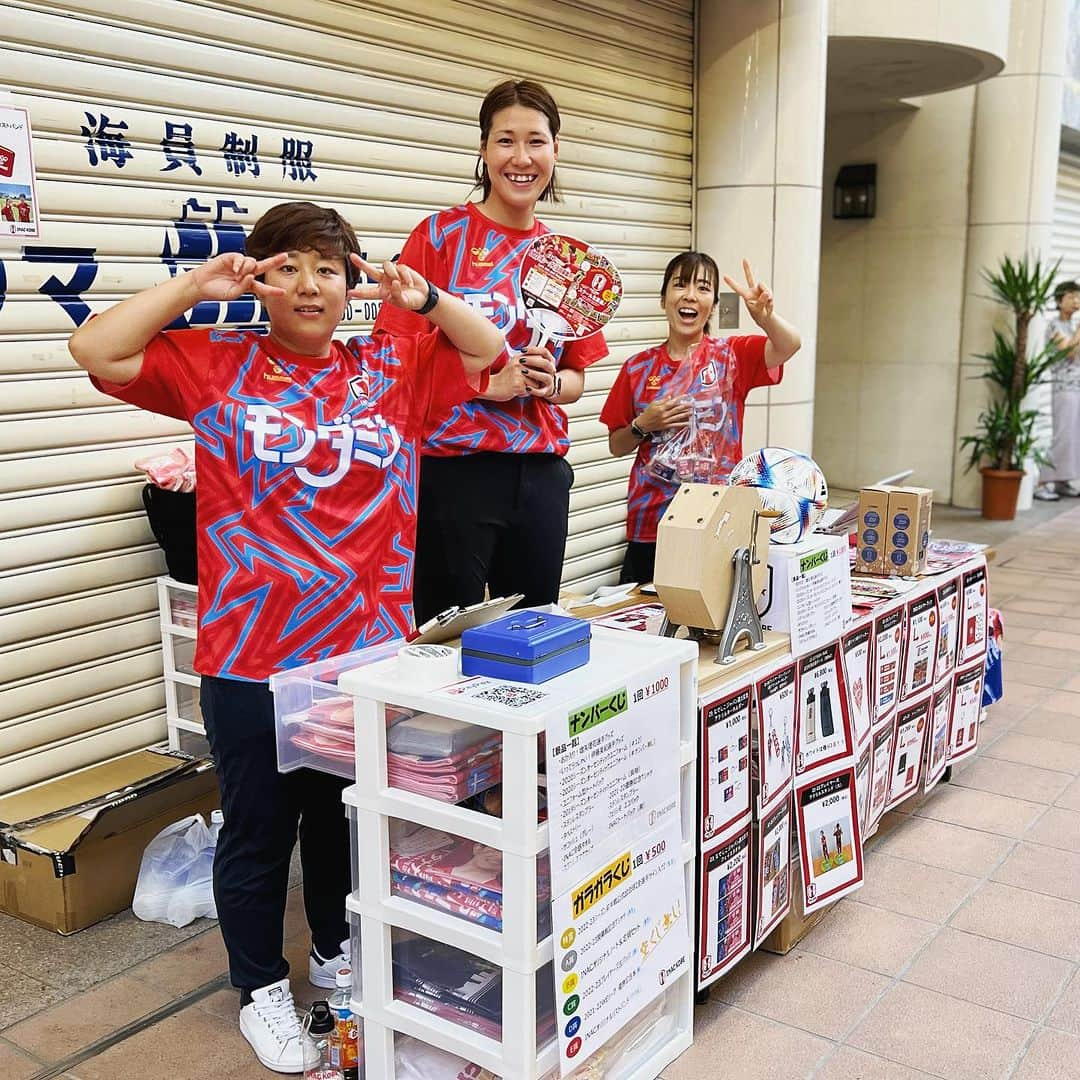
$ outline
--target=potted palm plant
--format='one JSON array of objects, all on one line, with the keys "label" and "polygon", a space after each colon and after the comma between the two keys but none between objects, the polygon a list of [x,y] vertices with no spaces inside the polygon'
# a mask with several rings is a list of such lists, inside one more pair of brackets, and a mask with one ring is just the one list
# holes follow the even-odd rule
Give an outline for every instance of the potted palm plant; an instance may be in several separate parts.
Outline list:
[{"label": "potted palm plant", "polygon": [[1042,465],[1049,460],[1033,433],[1039,411],[1024,406],[1029,390],[1046,379],[1051,369],[1065,358],[1066,352],[1049,343],[1033,349],[1029,340],[1030,324],[1035,315],[1049,303],[1060,260],[1045,269],[1038,256],[1016,259],[1004,255],[996,270],[981,272],[991,291],[991,299],[1012,311],[1012,326],[1004,332],[995,328],[992,351],[977,355],[988,363],[985,371],[979,377],[988,380],[994,387],[989,405],[979,415],[977,433],[963,437],[960,445],[969,452],[967,468],[979,467],[982,478],[982,513],[985,518],[1008,521],[1015,516],[1017,499],[1027,460]]}]

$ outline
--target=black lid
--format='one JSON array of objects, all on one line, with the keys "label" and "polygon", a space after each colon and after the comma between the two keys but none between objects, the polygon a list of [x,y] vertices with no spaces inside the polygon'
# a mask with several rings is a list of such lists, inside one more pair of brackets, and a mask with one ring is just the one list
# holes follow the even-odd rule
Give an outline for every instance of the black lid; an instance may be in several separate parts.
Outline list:
[{"label": "black lid", "polygon": [[326,1000],[315,1001],[311,1006],[309,1032],[314,1035],[328,1034],[334,1030],[335,1024],[335,1017]]}]

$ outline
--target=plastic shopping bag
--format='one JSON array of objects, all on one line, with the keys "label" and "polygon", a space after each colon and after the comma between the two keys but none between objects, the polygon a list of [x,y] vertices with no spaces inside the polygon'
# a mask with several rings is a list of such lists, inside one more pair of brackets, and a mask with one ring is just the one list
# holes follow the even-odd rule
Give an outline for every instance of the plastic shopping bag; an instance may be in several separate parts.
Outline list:
[{"label": "plastic shopping bag", "polygon": [[150,842],[143,854],[132,907],[134,914],[143,921],[158,921],[181,927],[200,917],[217,918],[212,883],[212,869],[217,837],[222,821],[221,811],[214,811],[208,827],[201,815],[193,815],[169,825]]}]

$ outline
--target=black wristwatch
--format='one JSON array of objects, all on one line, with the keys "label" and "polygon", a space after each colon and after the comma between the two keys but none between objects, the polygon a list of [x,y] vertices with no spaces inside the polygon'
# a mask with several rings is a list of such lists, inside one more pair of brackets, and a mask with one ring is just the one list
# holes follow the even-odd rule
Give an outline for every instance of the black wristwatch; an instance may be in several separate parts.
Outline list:
[{"label": "black wristwatch", "polygon": [[429,292],[427,299],[421,307],[416,310],[416,314],[425,316],[432,311],[437,304],[440,298],[440,293],[432,282],[427,281]]},{"label": "black wristwatch", "polygon": [[631,422],[630,427],[633,436],[640,441],[646,441],[650,436],[650,434],[642,429],[638,424],[636,419]]}]

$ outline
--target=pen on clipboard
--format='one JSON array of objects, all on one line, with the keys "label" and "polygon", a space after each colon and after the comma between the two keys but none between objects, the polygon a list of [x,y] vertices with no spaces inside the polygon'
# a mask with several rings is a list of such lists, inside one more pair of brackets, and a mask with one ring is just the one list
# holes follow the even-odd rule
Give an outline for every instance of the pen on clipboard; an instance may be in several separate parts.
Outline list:
[{"label": "pen on clipboard", "polygon": [[411,642],[423,634],[447,624],[461,612],[460,606],[455,605],[434,616],[409,634],[407,640]]}]

